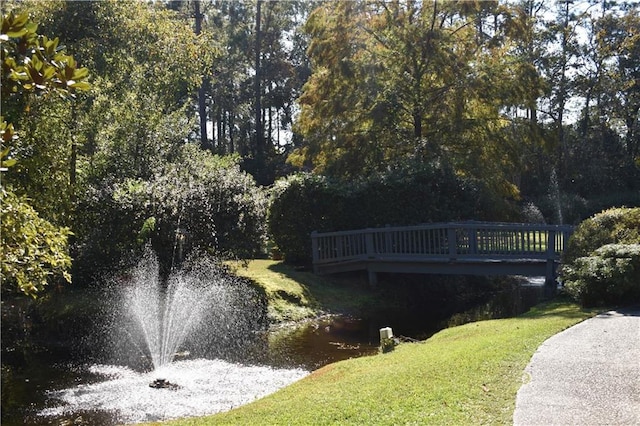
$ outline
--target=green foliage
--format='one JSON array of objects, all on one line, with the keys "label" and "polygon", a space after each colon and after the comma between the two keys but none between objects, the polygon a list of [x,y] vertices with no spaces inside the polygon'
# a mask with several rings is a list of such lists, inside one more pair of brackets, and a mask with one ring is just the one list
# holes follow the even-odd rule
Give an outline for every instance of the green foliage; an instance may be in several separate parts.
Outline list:
[{"label": "green foliage", "polygon": [[17,194],[25,194],[40,215],[55,224],[72,226],[72,200],[75,189],[71,176],[73,164],[71,160],[75,144],[80,138],[74,120],[74,111],[77,107],[60,98],[53,98],[48,100],[33,100],[30,106],[31,113],[24,115],[17,123],[20,137],[12,143],[11,152],[17,162],[5,175],[5,182]]},{"label": "green foliage", "polygon": [[2,147],[2,151],[0,154],[0,171],[4,172],[10,167],[14,166],[17,161],[14,157],[13,159],[8,158],[10,150],[10,148],[6,148],[4,147],[17,138],[17,133],[16,135],[12,124],[8,124],[6,121],[2,120],[0,123],[0,136]]},{"label": "green foliage", "polygon": [[54,93],[64,97],[73,96],[77,90],[83,91],[91,88],[90,84],[86,81],[89,73],[87,68],[79,68],[73,56],[65,54],[58,38],[52,39],[37,33],[38,25],[30,20],[28,13],[15,14],[11,12],[3,16],[0,38],[2,45],[2,75],[3,79],[2,92],[3,99],[15,95],[22,96],[24,92],[47,93]]},{"label": "green foliage", "polygon": [[71,259],[67,251],[67,240],[71,233],[68,228],[60,228],[39,217],[38,213],[22,198],[18,197],[11,192],[2,190],[1,238],[1,279],[3,292],[10,288],[21,292],[29,296],[36,297],[43,291],[52,278],[62,278],[67,281],[72,281],[68,271],[71,265]]},{"label": "green foliage", "polygon": [[[38,107],[58,103],[54,99],[75,99],[76,93],[89,90],[88,69],[79,67],[73,56],[66,54],[58,39],[38,34],[38,25],[30,20],[28,13],[10,13],[3,14],[0,34],[2,70],[1,103],[2,114],[0,118],[2,138],[1,143],[2,177],[2,289],[13,289],[33,297],[38,296],[53,279],[72,280],[68,272],[72,263],[67,248],[67,240],[71,233],[68,228],[55,226],[48,219],[55,216],[51,210],[56,201],[33,192],[32,188],[68,181],[67,166],[68,157],[66,146],[57,147],[47,138],[62,125],[49,113],[39,114]],[[55,156],[57,161],[51,161],[32,140],[34,121],[50,126],[46,136],[48,145],[44,152]],[[56,194],[58,201],[69,193],[64,185]],[[65,103],[58,111],[69,112],[69,106]],[[26,194],[30,196],[29,202],[25,196],[19,194]],[[32,207],[30,203],[35,203],[37,210]],[[24,137],[18,137],[17,129]],[[38,212],[47,214],[41,217]]]},{"label": "green foliage", "polygon": [[587,217],[592,216],[597,213],[617,206],[640,207],[640,190],[630,190],[632,191],[609,192],[597,197],[590,197],[587,203],[588,209],[588,213]]},{"label": "green foliage", "polygon": [[[71,2],[54,15],[57,19],[51,26],[58,25],[74,39],[74,45],[96,67],[95,90],[82,121],[87,138],[79,160],[83,178],[91,184],[102,181],[107,176],[121,181],[127,179],[148,179],[167,162],[175,158],[178,148],[196,127],[191,108],[195,103],[195,94],[210,63],[217,55],[219,45],[206,34],[196,37],[188,20],[178,18],[174,12],[152,7],[140,2],[105,1],[101,2]],[[68,23],[73,22],[86,30],[79,31]]]},{"label": "green foliage", "polygon": [[569,245],[563,256],[563,263],[569,265],[578,258],[588,256],[597,249],[608,244],[633,244],[640,243],[640,208],[613,208],[597,214],[590,218],[580,223],[573,234],[570,240]]},{"label": "green foliage", "polygon": [[566,265],[562,272],[566,290],[569,294],[585,306],[616,305],[626,305],[640,302],[640,244],[607,244],[594,251],[590,256],[577,258],[572,264]]},{"label": "green foliage", "polygon": [[445,161],[458,172],[472,178],[484,180],[497,194],[511,196],[517,194],[517,188],[509,182],[509,176],[515,172],[520,140],[506,138],[509,123],[500,111],[517,101],[518,96],[512,93],[519,84],[512,77],[511,61],[507,61],[497,36],[486,43],[481,42],[485,36],[474,23],[483,20],[481,13],[498,15],[503,12],[492,3],[476,8],[464,2],[447,2],[440,4],[425,2],[393,2],[385,5],[378,2],[325,2],[311,14],[305,27],[311,38],[309,54],[314,70],[299,100],[302,107],[296,128],[305,138],[288,159],[293,165],[311,167],[314,171],[332,176],[355,178],[374,172],[384,171],[390,163],[401,163],[412,157],[424,162]]},{"label": "green foliage", "polygon": [[97,184],[106,178],[122,181],[126,179],[150,179],[156,170],[161,169],[165,163],[175,158],[180,146],[186,138],[195,121],[185,116],[189,105],[175,106],[169,110],[149,108],[149,105],[160,105],[165,101],[164,94],[168,90],[162,89],[157,92],[145,93],[143,88],[136,85],[143,76],[139,73],[143,71],[137,68],[132,70],[132,80],[129,84],[130,92],[126,93],[112,85],[109,78],[97,79],[102,85],[96,90],[91,106],[83,123],[86,127],[87,141],[79,159],[80,177],[89,184]]},{"label": "green foliage", "polygon": [[144,199],[147,206],[145,215],[155,217],[157,221],[155,236],[152,240],[158,251],[175,245],[175,232],[183,232],[189,246],[205,248],[224,258],[250,258],[259,254],[263,246],[265,229],[266,197],[250,176],[241,171],[236,157],[220,157],[201,150],[189,143],[183,148],[179,157],[175,162],[168,165],[162,173],[158,173],[144,188]]},{"label": "green foliage", "polygon": [[569,293],[583,304],[589,306],[608,304],[625,304],[640,300],[640,208],[614,208],[600,213],[582,222],[576,229],[570,240],[568,248],[564,255],[561,276]]},{"label": "green foliage", "polygon": [[105,184],[100,191],[91,191],[84,194],[79,207],[83,221],[79,232],[78,261],[82,269],[89,270],[111,266],[104,264],[106,253],[111,261],[117,261],[138,250],[148,241],[152,244],[162,264],[166,268],[179,261],[180,249],[183,259],[190,250],[199,249],[208,251],[223,258],[248,258],[258,255],[263,248],[266,201],[266,196],[249,175],[240,170],[238,158],[216,156],[190,143],[181,148],[174,162],[168,163],[147,180],[139,179],[128,179],[121,183]]},{"label": "green foliage", "polygon": [[[40,149],[45,146],[56,147],[67,159],[78,157],[71,171],[79,186],[95,184],[107,176],[121,180],[128,178],[147,179],[172,156],[194,128],[195,121],[191,116],[196,90],[218,52],[218,45],[207,32],[196,37],[191,27],[192,19],[164,9],[159,1],[154,5],[136,1],[65,2],[26,1],[8,3],[18,10],[27,10],[41,21],[40,28],[45,34],[58,34],[77,59],[91,68],[93,89],[89,95],[82,98],[72,115],[59,108],[35,111],[32,107],[30,126],[31,142]],[[58,128],[43,122],[42,118],[45,114],[55,116]],[[20,176],[21,182],[30,183],[24,176]],[[76,152],[70,156],[70,143]]]},{"label": "green foliage", "polygon": [[[32,191],[37,186],[31,182],[39,181],[40,186],[46,181],[68,180],[68,146],[69,136],[67,123],[58,117],[68,117],[70,110],[68,103],[60,103],[59,98],[66,100],[76,98],[76,93],[90,90],[88,69],[79,67],[74,57],[65,53],[64,47],[59,45],[59,38],[52,39],[37,33],[38,25],[30,20],[27,12],[3,14],[0,38],[1,45],[2,77],[1,99],[2,103],[2,161],[4,167],[15,166],[3,181],[13,184],[15,192],[28,195],[33,200],[38,200],[40,213],[48,209],[52,203]],[[65,135],[65,142],[60,146],[51,140],[61,133]],[[69,192],[65,189],[58,188],[54,191],[40,190],[41,193],[56,192],[56,197]],[[39,136],[34,136],[37,128],[44,129]],[[40,143],[40,137],[46,140],[46,144]]]},{"label": "green foliage", "polygon": [[351,191],[351,204],[349,209],[352,225],[358,228],[392,225],[408,225],[432,222],[440,222],[460,220],[510,220],[517,214],[510,202],[494,193],[488,186],[486,182],[458,174],[450,167],[439,164],[424,164],[416,162],[406,162],[398,167],[372,175]]},{"label": "green foliage", "polygon": [[[142,230],[145,218],[139,218],[132,205],[124,205],[115,199],[115,183],[107,181],[98,186],[89,186],[79,193],[76,205],[76,218],[74,230],[76,238],[73,245],[74,257],[74,273],[75,280],[81,283],[89,283],[92,279],[105,273],[110,273],[121,266],[133,266],[128,264],[131,260],[126,257],[130,254],[141,254],[137,239]],[[146,240],[142,239],[141,244]]]},{"label": "green foliage", "polygon": [[[1,88],[2,110],[2,159],[5,167],[15,164],[25,157],[33,157],[30,144],[18,137],[18,132],[14,131],[14,127],[28,134],[35,123],[21,120],[34,114],[32,110],[46,102],[52,95],[64,99],[74,99],[78,92],[88,91],[91,87],[88,81],[89,73],[87,68],[79,67],[74,57],[65,53],[64,47],[59,45],[59,38],[51,39],[44,35],[38,34],[38,24],[30,20],[28,12],[18,13],[11,12],[3,14],[0,34],[2,71],[2,84]],[[53,118],[44,113],[38,119],[48,124]],[[46,168],[42,167],[36,173],[46,173]],[[58,122],[54,127],[65,127]],[[4,124],[6,117],[8,124]]]},{"label": "green foliage", "polygon": [[494,196],[483,182],[457,176],[450,168],[433,165],[408,164],[401,167],[371,176],[365,180],[346,183],[310,174],[299,174],[277,182],[274,188],[268,214],[269,231],[275,243],[284,255],[287,262],[300,263],[310,262],[311,245],[310,234],[314,231],[322,232],[377,227],[388,225],[406,225],[457,220],[511,220],[518,214],[509,202]]},{"label": "green foliage", "polygon": [[[316,6],[314,2],[296,0],[279,2],[272,1],[258,2],[261,10],[259,26],[257,20],[258,3],[230,0],[219,0],[202,7],[205,18],[202,30],[212,32],[216,40],[225,46],[224,54],[211,64],[211,78],[206,82],[204,90],[209,112],[209,118],[216,130],[209,138],[210,147],[219,154],[239,152],[244,158],[243,168],[254,175],[260,184],[270,184],[283,173],[280,168],[295,137],[289,137],[291,126],[296,114],[296,99],[310,71],[306,53],[306,40],[301,34],[299,29],[309,10]],[[256,107],[261,108],[261,114],[256,115]]]},{"label": "green foliage", "polygon": [[311,249],[310,234],[314,231],[328,231],[342,228],[340,224],[340,217],[346,205],[345,195],[338,185],[321,176],[309,174],[297,174],[276,182],[271,194],[271,201],[268,212],[268,220],[269,232],[275,243],[284,255],[287,262],[296,263],[304,263],[309,262]]},{"label": "green foliage", "polygon": [[155,217],[150,217],[145,220],[139,233],[137,238],[136,243],[141,246],[149,239],[151,238],[156,229],[156,222],[157,222]]}]

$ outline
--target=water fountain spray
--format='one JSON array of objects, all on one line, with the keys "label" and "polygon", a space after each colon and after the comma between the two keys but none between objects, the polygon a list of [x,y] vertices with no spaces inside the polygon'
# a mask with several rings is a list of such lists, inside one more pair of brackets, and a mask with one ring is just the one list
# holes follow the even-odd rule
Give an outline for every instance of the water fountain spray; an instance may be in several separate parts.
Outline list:
[{"label": "water fountain spray", "polygon": [[[113,334],[110,338],[114,364],[93,364],[88,367],[89,371],[105,380],[51,392],[51,398],[58,403],[40,411],[39,416],[56,417],[99,410],[110,413],[114,424],[166,420],[179,417],[200,416],[228,410],[270,393],[308,374],[302,369],[277,369],[267,366],[254,365],[247,357],[254,349],[257,332],[265,325],[266,308],[258,303],[257,293],[249,284],[225,274],[215,261],[205,256],[188,258],[165,279],[161,276],[158,258],[149,249],[129,275],[115,286],[119,296],[104,303],[117,311],[109,328]],[[185,359],[177,359],[178,354],[191,354]]]}]

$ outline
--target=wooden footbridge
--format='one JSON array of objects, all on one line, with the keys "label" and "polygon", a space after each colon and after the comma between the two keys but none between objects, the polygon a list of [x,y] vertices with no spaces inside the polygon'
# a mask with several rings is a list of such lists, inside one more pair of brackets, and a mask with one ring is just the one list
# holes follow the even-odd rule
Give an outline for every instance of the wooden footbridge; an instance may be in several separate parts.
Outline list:
[{"label": "wooden footbridge", "polygon": [[414,226],[374,228],[349,231],[321,233],[315,232],[311,233],[314,273],[327,274],[350,271],[367,270],[370,284],[375,286],[378,272],[469,275],[504,275],[545,276],[548,285],[555,281],[557,268],[562,254],[573,230],[573,226],[557,225],[480,222],[472,222],[427,224]]}]

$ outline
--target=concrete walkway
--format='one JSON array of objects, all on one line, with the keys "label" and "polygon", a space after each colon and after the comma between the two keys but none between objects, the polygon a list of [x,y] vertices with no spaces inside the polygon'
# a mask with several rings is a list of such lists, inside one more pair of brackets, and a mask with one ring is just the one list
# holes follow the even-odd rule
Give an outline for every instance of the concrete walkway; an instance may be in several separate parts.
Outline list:
[{"label": "concrete walkway", "polygon": [[525,371],[524,383],[518,392],[514,417],[514,425],[599,425],[627,425],[640,426],[640,308],[605,313],[578,324],[550,338],[542,344],[532,358]]}]

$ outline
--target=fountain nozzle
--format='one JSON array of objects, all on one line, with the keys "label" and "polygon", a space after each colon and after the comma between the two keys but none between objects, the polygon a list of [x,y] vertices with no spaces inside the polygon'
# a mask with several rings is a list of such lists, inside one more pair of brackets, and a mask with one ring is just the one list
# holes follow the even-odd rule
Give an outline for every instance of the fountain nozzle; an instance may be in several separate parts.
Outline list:
[{"label": "fountain nozzle", "polygon": [[165,379],[158,378],[149,384],[149,387],[157,389],[163,389],[176,390],[180,388],[180,386],[174,383],[169,382]]}]

